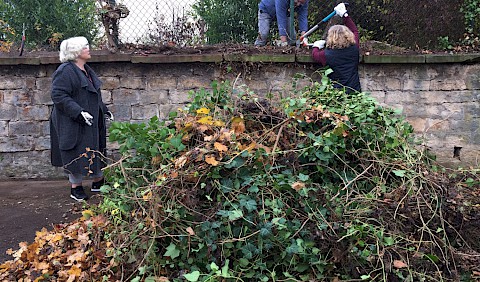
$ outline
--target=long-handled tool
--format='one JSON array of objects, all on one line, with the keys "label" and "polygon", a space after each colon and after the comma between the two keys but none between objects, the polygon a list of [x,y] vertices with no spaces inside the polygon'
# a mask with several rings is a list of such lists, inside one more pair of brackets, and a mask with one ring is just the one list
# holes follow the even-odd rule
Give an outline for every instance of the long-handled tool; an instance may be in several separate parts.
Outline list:
[{"label": "long-handled tool", "polygon": [[25,24],[23,24],[22,39],[20,48],[20,52],[19,56],[22,56],[23,54],[26,37],[25,34]]},{"label": "long-handled tool", "polygon": [[[329,21],[336,13],[336,11],[334,10],[328,15],[318,23],[301,36],[299,42],[304,46],[311,46],[314,44],[308,44],[306,38],[320,27],[321,24]],[[345,3],[343,4],[348,5],[348,3]]]}]

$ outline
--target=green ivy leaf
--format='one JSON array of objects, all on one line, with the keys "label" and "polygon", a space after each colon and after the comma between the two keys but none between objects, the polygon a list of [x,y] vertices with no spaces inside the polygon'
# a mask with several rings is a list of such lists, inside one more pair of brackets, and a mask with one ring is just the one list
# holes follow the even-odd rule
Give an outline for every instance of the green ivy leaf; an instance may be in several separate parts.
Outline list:
[{"label": "green ivy leaf", "polygon": [[243,212],[240,210],[233,210],[235,211],[231,211],[229,215],[229,219],[230,221],[234,221],[238,219],[243,217]]},{"label": "green ivy leaf", "polygon": [[198,280],[200,276],[200,272],[198,271],[193,271],[193,272],[186,274],[183,275],[186,280],[191,282],[195,282],[198,281]]},{"label": "green ivy leaf", "polygon": [[396,176],[400,177],[404,177],[406,172],[405,170],[394,170],[393,172]]},{"label": "green ivy leaf", "polygon": [[177,249],[175,244],[171,243],[170,244],[167,248],[167,250],[163,256],[167,256],[173,259],[174,259],[180,255],[180,251]]}]

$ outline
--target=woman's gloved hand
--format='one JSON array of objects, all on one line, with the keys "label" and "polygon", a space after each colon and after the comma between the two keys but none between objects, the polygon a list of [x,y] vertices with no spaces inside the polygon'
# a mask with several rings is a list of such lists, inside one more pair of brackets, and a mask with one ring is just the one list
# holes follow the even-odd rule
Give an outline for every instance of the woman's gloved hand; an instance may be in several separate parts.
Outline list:
[{"label": "woman's gloved hand", "polygon": [[114,121],[114,117],[112,112],[111,111],[107,111],[105,114],[105,118],[109,121]]},{"label": "woman's gloved hand", "polygon": [[325,47],[326,41],[324,40],[317,40],[319,41],[315,41],[313,44],[313,47],[316,48],[323,49]]},{"label": "woman's gloved hand", "polygon": [[83,111],[77,116],[76,121],[82,124],[89,125],[87,126],[92,126],[93,116],[89,113],[85,111]]},{"label": "woman's gloved hand", "polygon": [[334,10],[338,16],[342,17],[346,17],[348,16],[346,7],[344,3],[341,3],[337,5],[334,9]]}]

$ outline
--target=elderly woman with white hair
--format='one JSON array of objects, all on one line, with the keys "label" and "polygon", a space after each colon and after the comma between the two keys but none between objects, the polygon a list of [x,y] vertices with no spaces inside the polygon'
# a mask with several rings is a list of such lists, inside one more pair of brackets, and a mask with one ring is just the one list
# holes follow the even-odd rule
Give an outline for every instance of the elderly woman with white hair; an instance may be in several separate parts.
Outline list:
[{"label": "elderly woman with white hair", "polygon": [[63,41],[60,46],[60,59],[62,63],[53,74],[51,95],[53,103],[53,107],[50,119],[51,153],[51,162],[53,166],[62,167],[68,175],[71,186],[71,198],[77,201],[84,201],[89,199],[83,187],[83,179],[88,176],[93,179],[91,192],[99,192],[101,187],[104,183],[104,177],[101,169],[105,166],[104,160],[106,148],[106,119],[113,120],[113,115],[107,108],[102,100],[100,88],[102,84],[96,73],[85,63],[91,58],[88,41],[85,37],[73,37]]}]

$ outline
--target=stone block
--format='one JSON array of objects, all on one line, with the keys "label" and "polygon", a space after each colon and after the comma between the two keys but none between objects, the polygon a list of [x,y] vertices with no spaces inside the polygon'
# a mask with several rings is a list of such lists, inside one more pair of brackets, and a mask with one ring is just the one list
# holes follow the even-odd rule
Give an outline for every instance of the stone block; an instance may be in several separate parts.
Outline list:
[{"label": "stone block", "polygon": [[0,137],[7,137],[8,135],[8,122],[6,121],[0,121]]},{"label": "stone block", "polygon": [[102,99],[102,100],[107,106],[112,103],[112,92],[108,90],[103,90],[101,91]]},{"label": "stone block", "polygon": [[370,93],[369,91],[369,96],[370,96],[375,99],[378,103],[382,105],[386,105],[385,103],[385,99],[386,95],[385,91],[371,91]]},{"label": "stone block", "polygon": [[51,92],[46,91],[42,90],[33,90],[33,94],[32,101],[33,105],[53,105],[53,102],[51,98]]},{"label": "stone block", "polygon": [[0,137],[0,153],[25,152],[32,151],[34,147],[33,142],[34,138],[26,136],[11,136],[9,137]]},{"label": "stone block", "polygon": [[450,126],[448,121],[443,119],[428,118],[424,120],[426,121],[425,125],[426,126],[425,130],[431,132],[439,131],[446,132],[450,130]]},{"label": "stone block", "polygon": [[432,80],[430,83],[430,89],[433,90],[449,91],[458,90],[466,90],[467,88],[466,83],[464,80],[460,79],[457,77],[449,77],[449,78],[442,80]]},{"label": "stone block", "polygon": [[177,79],[174,77],[152,77],[154,78],[149,78],[147,81],[147,90],[165,90],[176,89],[177,87]]},{"label": "stone block", "polygon": [[23,90],[8,90],[3,92],[4,96],[4,103],[13,105],[18,106],[25,106],[33,104],[33,100],[34,92],[33,90],[21,89]]},{"label": "stone block", "polygon": [[15,120],[17,119],[17,111],[15,106],[14,105],[2,103],[1,105],[0,103],[0,120],[6,121]]},{"label": "stone block", "polygon": [[460,120],[464,119],[465,115],[464,108],[463,104],[459,103],[446,103],[442,105],[444,108],[442,112],[441,111],[441,115],[443,119],[451,119]]},{"label": "stone block", "polygon": [[112,91],[112,99],[114,104],[133,105],[138,105],[140,102],[140,97],[139,90],[131,89],[118,89]]},{"label": "stone block", "polygon": [[122,79],[120,81],[120,88],[133,89],[146,89],[146,79],[142,77],[133,77],[127,76],[129,77],[122,77]]},{"label": "stone block", "polygon": [[5,76],[0,79],[0,90],[10,90],[21,89],[26,88],[27,84],[27,80],[25,78],[16,76]]},{"label": "stone block", "polygon": [[119,104],[115,103],[109,108],[110,110],[114,114],[115,118],[116,121],[125,122],[127,122],[131,120],[132,118],[132,114],[131,105],[127,104]]},{"label": "stone block", "polygon": [[407,79],[403,81],[403,90],[408,91],[426,91],[430,90],[430,84],[431,84],[430,80],[429,80],[408,79]]},{"label": "stone block", "polygon": [[169,113],[178,109],[178,105],[160,105],[159,108],[159,118],[163,119],[167,117],[168,117]]},{"label": "stone block", "polygon": [[159,115],[158,106],[154,104],[150,104],[152,105],[138,106],[132,106],[132,119],[135,120],[146,121],[153,117],[153,116],[157,116]]},{"label": "stone block", "polygon": [[100,79],[103,83],[101,88],[103,89],[101,90],[112,90],[120,87],[120,79],[117,77],[107,76],[105,77],[100,77]]},{"label": "stone block", "polygon": [[17,107],[17,115],[19,120],[26,121],[32,120],[37,121],[44,121],[49,119],[50,115],[49,109],[48,107],[43,105],[39,106],[33,106]]},{"label": "stone block", "polygon": [[140,104],[142,105],[155,104],[165,104],[169,103],[168,90],[151,90],[147,91],[140,91]]},{"label": "stone block", "polygon": [[35,82],[35,89],[41,91],[45,92],[43,93],[48,93],[49,97],[50,96],[51,90],[52,78],[42,77],[41,78],[37,78]]},{"label": "stone block", "polygon": [[211,83],[212,83],[211,79],[207,78],[208,77],[194,76],[181,76],[178,78],[178,82],[177,89],[183,90],[196,89],[202,89],[202,88],[206,89],[211,87]]},{"label": "stone block", "polygon": [[169,103],[174,104],[185,104],[190,102],[191,100],[189,97],[189,91],[173,90],[169,90],[168,95],[169,99]]},{"label": "stone block", "polygon": [[417,93],[416,92],[396,91],[387,91],[385,97],[385,103],[388,104],[399,104],[397,103],[405,104],[416,103],[418,99],[419,98]]},{"label": "stone block", "polygon": [[426,120],[422,118],[418,118],[412,117],[414,118],[407,118],[407,121],[411,124],[414,129],[414,132],[417,133],[422,133],[426,130],[427,126],[426,124]]},{"label": "stone block", "polygon": [[390,91],[399,91],[403,89],[403,80],[398,78],[386,77],[385,80],[384,89]]},{"label": "stone block", "polygon": [[34,121],[15,121],[9,123],[9,136],[33,136],[37,137],[41,135],[42,135],[43,131],[42,124]]},{"label": "stone block", "polygon": [[34,149],[38,151],[45,150],[50,150],[51,148],[50,139],[49,135],[48,137],[40,137],[35,139],[34,142]]}]

